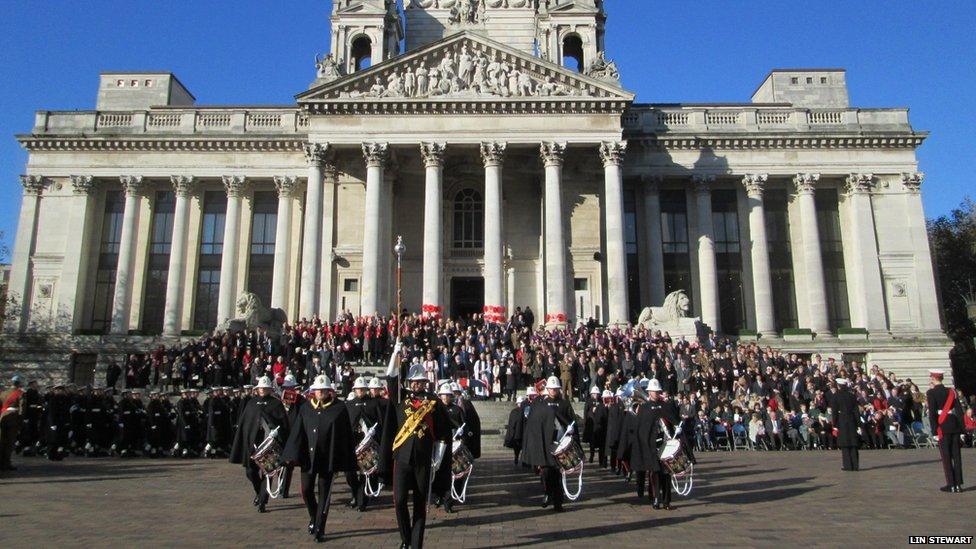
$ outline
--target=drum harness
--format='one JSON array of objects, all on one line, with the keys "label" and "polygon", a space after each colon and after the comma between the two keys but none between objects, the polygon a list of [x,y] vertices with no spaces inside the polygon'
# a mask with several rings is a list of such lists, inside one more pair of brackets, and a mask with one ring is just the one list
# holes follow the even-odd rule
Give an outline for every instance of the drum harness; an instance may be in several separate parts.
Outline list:
[{"label": "drum harness", "polygon": [[[571,501],[577,501],[582,493],[584,461],[581,459],[579,463],[574,467],[568,470],[561,467],[562,485],[565,497]],[[557,446],[557,451],[565,445],[567,448],[577,444],[572,438],[575,431],[575,420],[566,429],[565,433],[560,437]],[[570,492],[567,482],[567,475],[577,474],[577,486],[575,492]],[[557,432],[559,429],[559,422],[556,420]]]},{"label": "drum harness", "polygon": [[[282,465],[268,473],[262,466],[261,473],[265,478],[266,486],[269,497],[273,499],[277,499],[281,496],[284,487],[285,467]],[[280,443],[276,440],[280,427],[272,429],[261,444],[255,447],[255,453],[252,459],[259,457],[259,453],[266,448],[278,445],[278,457],[280,457]],[[262,418],[262,425],[265,432],[268,432],[269,424]]]},{"label": "drum harness", "polygon": [[[687,497],[690,493],[693,487],[694,464],[689,461],[687,472],[678,475],[674,474],[671,475],[671,481],[674,492],[683,497]],[[665,437],[665,441],[661,448],[665,448],[668,442],[676,439],[680,448],[681,441],[678,438],[682,432],[684,424],[680,422],[678,427],[672,435],[669,430],[667,422],[662,419],[660,421]],[[662,463],[662,466],[666,467],[670,472],[670,469]]]},{"label": "drum harness", "polygon": [[[473,474],[473,460],[463,472],[456,474],[452,472],[451,487],[451,497],[459,503],[465,503],[468,484]],[[460,426],[456,431],[454,435],[454,446],[455,450],[463,446],[462,438],[467,423]],[[464,484],[460,492],[457,491],[455,483],[461,476],[465,476]],[[453,460],[453,451],[452,458]]]}]

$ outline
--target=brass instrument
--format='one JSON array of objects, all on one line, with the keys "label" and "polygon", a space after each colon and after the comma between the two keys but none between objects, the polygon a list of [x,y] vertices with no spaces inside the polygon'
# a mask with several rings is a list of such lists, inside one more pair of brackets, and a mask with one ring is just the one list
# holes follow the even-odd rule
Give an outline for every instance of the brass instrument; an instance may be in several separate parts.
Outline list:
[{"label": "brass instrument", "polygon": [[433,410],[437,403],[437,401],[427,399],[421,407],[415,410],[405,410],[408,416],[396,435],[393,446],[394,452],[401,446],[416,432],[423,421]]}]

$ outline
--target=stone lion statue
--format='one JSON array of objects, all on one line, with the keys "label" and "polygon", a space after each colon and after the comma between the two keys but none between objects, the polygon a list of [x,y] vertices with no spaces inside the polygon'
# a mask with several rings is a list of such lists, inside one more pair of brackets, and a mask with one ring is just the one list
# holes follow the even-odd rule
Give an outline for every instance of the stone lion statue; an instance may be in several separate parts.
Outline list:
[{"label": "stone lion statue", "polygon": [[288,318],[286,312],[278,308],[271,308],[264,306],[256,295],[250,292],[242,293],[236,303],[236,309],[240,317],[230,319],[217,328],[218,332],[238,333],[242,331],[263,328],[271,338],[279,337]]},{"label": "stone lion statue", "polygon": [[661,307],[648,307],[643,309],[638,318],[638,325],[644,328],[666,330],[676,328],[681,324],[681,320],[689,317],[690,299],[682,289],[669,293]]}]

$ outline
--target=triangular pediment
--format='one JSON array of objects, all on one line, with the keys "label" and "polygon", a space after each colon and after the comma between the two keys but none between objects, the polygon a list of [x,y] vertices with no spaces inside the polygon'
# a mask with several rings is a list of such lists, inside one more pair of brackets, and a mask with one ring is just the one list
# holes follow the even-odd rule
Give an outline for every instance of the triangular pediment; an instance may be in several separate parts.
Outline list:
[{"label": "triangular pediment", "polygon": [[334,15],[344,15],[364,13],[379,14],[384,14],[388,11],[381,5],[379,6],[363,1],[341,6],[339,6]]},{"label": "triangular pediment", "polygon": [[297,96],[298,104],[309,105],[337,103],[412,103],[545,101],[549,103],[588,101],[615,103],[634,101],[634,94],[608,82],[583,75],[469,31],[462,31],[439,41],[358,72],[315,87]]}]

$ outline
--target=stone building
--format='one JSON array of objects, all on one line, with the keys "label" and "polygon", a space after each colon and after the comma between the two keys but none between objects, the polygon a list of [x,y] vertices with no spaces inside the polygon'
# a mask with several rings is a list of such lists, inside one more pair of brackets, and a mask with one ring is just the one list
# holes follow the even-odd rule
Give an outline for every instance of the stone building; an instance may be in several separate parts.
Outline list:
[{"label": "stone building", "polygon": [[2,345],[5,368],[42,367],[49,376],[82,379],[113,354],[203,332],[234,315],[236,297],[246,290],[297,317],[385,313],[395,306],[395,237],[403,236],[402,291],[404,308],[433,315],[479,312],[501,320],[517,306],[531,306],[540,320],[553,327],[593,317],[606,324],[634,322],[642,305],[660,304],[668,293],[682,288],[692,298],[694,313],[715,331],[801,352],[863,359],[919,378],[924,367],[948,364],[920,193],[923,179],[914,153],[928,135],[911,127],[906,108],[851,108],[843,69],[772,70],[746,104],[646,104],[625,89],[604,45],[606,13],[601,0],[404,0],[334,0],[330,53],[317,61],[313,84],[286,107],[201,106],[172,73],[103,73],[94,111],[38,111],[33,129],[17,138],[29,153],[9,287],[10,301]]}]

